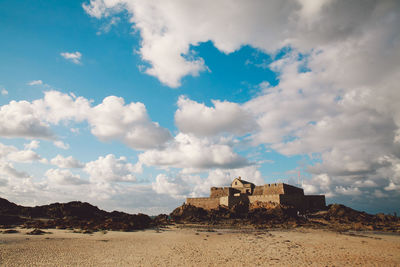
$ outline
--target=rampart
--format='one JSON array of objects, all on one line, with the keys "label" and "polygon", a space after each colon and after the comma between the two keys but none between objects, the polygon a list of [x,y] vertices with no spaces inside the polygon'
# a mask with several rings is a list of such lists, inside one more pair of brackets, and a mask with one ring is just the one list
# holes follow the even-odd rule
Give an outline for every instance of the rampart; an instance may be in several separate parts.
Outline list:
[{"label": "rampart", "polygon": [[279,203],[280,200],[279,195],[250,195],[252,196],[248,196],[249,202],[252,203],[257,202],[255,201],[264,202],[274,202]]},{"label": "rampart", "polygon": [[200,198],[187,198],[186,203],[194,206],[209,210],[213,209],[217,209],[220,204],[220,198],[211,198],[204,197]]},{"label": "rampart", "polygon": [[210,198],[214,198],[219,197],[229,196],[233,195],[236,190],[230,187],[211,187],[210,192]]},{"label": "rampart", "polygon": [[292,206],[299,210],[319,210],[324,208],[326,204],[324,195],[312,195],[310,196],[304,195],[304,189],[282,183],[277,183],[267,184],[260,186],[256,186],[249,182],[241,180],[240,177],[231,182],[234,187],[212,187],[210,190],[210,197],[194,198],[187,198],[186,203],[195,206],[210,210],[211,209],[216,209],[220,205],[231,207],[240,202],[251,204],[257,201],[262,202],[274,202],[280,204]]},{"label": "rampart", "polygon": [[274,183],[276,184],[265,184],[263,187],[263,195],[269,195],[280,194],[284,194],[284,188],[282,183],[278,184]]}]

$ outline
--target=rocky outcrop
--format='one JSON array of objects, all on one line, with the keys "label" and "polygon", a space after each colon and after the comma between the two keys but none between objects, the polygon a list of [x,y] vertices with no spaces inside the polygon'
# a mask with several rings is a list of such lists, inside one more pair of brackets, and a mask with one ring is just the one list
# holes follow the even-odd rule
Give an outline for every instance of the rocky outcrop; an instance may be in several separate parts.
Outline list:
[{"label": "rocky outcrop", "polygon": [[55,203],[47,205],[32,207],[26,207],[17,205],[5,199],[0,198],[0,226],[6,227],[20,225],[29,228],[56,228],[63,229],[72,228],[89,229],[93,231],[100,230],[117,230],[128,231],[148,228],[153,225],[151,218],[147,215],[143,214],[138,214],[134,215],[116,211],[110,212],[101,210],[97,207],[85,202],[74,201],[67,203]]},{"label": "rocky outcrop", "polygon": [[299,214],[294,207],[282,205],[271,202],[254,202],[249,205],[246,203],[239,203],[230,208],[220,206],[216,209],[208,210],[185,204],[175,209],[170,215],[172,220],[178,223],[199,223],[209,225],[225,225],[241,227],[243,226],[268,227],[291,228],[301,226],[315,228],[324,228],[338,231],[357,230],[379,230],[395,232],[400,232],[400,218],[390,215],[379,214],[373,215],[363,212],[357,211],[343,205],[337,204],[329,205],[326,210],[313,213]]}]

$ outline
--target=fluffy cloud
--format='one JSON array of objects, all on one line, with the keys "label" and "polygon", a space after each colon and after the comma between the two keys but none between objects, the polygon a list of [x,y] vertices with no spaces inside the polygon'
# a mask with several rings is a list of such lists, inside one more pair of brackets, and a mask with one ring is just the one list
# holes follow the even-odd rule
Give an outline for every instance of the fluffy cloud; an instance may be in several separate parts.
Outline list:
[{"label": "fluffy cloud", "polygon": [[[56,91],[46,91],[43,99],[39,99],[32,102],[23,101],[17,102],[12,100],[8,105],[1,106],[0,113],[0,119],[4,122],[0,126],[0,136],[7,137],[19,137],[32,138],[55,139],[54,134],[52,133],[50,125],[56,125],[62,122],[80,122],[87,121],[93,134],[100,139],[105,141],[114,140],[119,140],[134,149],[144,149],[161,147],[171,136],[168,130],[159,126],[158,123],[151,121],[147,113],[146,107],[141,102],[125,104],[123,98],[112,96],[107,97],[99,105],[92,107],[91,101],[83,97],[76,97],[73,93],[67,94]],[[61,141],[55,141],[54,144],[63,149],[68,149],[69,146]]]},{"label": "fluffy cloud", "polygon": [[318,3],[303,0],[295,1],[243,1],[200,1],[141,1],[119,0],[115,1],[99,0],[91,0],[89,4],[82,5],[89,15],[98,18],[111,17],[115,14],[126,10],[129,15],[129,21],[133,24],[133,28],[139,31],[142,39],[141,47],[139,51],[143,59],[152,65],[145,72],[151,75],[156,76],[160,81],[172,87],[180,86],[180,80],[183,76],[190,75],[196,76],[201,71],[206,69],[204,60],[196,56],[191,48],[204,42],[211,41],[217,49],[225,53],[230,53],[247,44],[264,51],[274,52],[285,46],[292,46],[305,51],[328,43],[336,43],[361,34],[386,12],[397,8],[395,1],[381,2],[347,1],[326,1]]},{"label": "fluffy cloud", "polygon": [[57,156],[52,159],[51,159],[50,163],[59,167],[60,168],[83,168],[84,166],[84,164],[80,162],[76,159],[71,156],[67,157],[64,157],[58,154]]},{"label": "fluffy cloud", "polygon": [[178,101],[178,109],[175,114],[175,121],[181,132],[186,133],[192,133],[199,136],[212,136],[221,133],[231,133],[239,135],[242,135],[255,130],[257,126],[253,116],[239,105],[235,103],[224,101],[224,102],[213,100],[212,102],[215,107],[208,107],[201,103],[196,102],[185,97],[181,96]]},{"label": "fluffy cloud", "polygon": [[3,95],[8,95],[8,91],[6,89],[2,88],[0,92],[2,96]]},{"label": "fluffy cloud", "polygon": [[52,143],[54,144],[54,145],[59,148],[66,150],[68,150],[70,146],[68,145],[70,144],[67,144],[59,140]]},{"label": "fluffy cloud", "polygon": [[148,150],[139,155],[139,161],[144,164],[154,166],[158,166],[182,168],[190,170],[216,168],[238,168],[246,166],[250,164],[246,159],[235,153],[229,144],[221,144],[210,139],[206,138],[198,138],[192,135],[179,133],[172,142],[171,142],[164,148],[160,150]]},{"label": "fluffy cloud", "polygon": [[93,134],[100,139],[105,141],[115,139],[120,140],[130,147],[138,149],[143,149],[159,147],[161,145],[171,138],[169,131],[159,126],[158,123],[152,122],[149,119],[145,105],[139,102],[125,105],[123,98],[112,96],[105,98],[102,103],[94,107],[91,111],[88,119],[91,126]]},{"label": "fluffy cloud", "polygon": [[161,194],[166,194],[171,196],[174,198],[181,199],[183,198],[190,193],[190,188],[188,184],[186,183],[185,179],[179,176],[172,178],[168,177],[166,174],[160,174],[156,176],[156,181],[152,183],[152,188],[156,193]]},{"label": "fluffy cloud", "polygon": [[29,143],[25,144],[24,145],[25,150],[30,150],[37,149],[39,146],[40,142],[37,140],[33,140]]},{"label": "fluffy cloud", "polygon": [[66,52],[62,52],[60,55],[67,60],[68,60],[75,64],[81,64],[81,60],[82,54],[80,52],[76,51],[77,52],[70,52],[72,53]]},{"label": "fluffy cloud", "polygon": [[48,179],[49,182],[50,180],[50,183],[53,183],[61,185],[79,185],[86,184],[89,182],[88,181],[81,179],[79,175],[74,175],[70,170],[60,169],[48,169],[45,174]]},{"label": "fluffy cloud", "polygon": [[16,170],[13,165],[12,163],[0,161],[0,177],[5,178],[10,178],[8,177],[17,178],[23,178],[30,177],[28,176],[30,175],[25,172]]},{"label": "fluffy cloud", "polygon": [[42,160],[42,158],[35,152],[29,149],[25,150],[18,150],[16,147],[12,146],[8,146],[1,143],[0,144],[0,160],[10,161],[17,162],[29,162]]},{"label": "fluffy cloud", "polygon": [[24,101],[12,101],[8,104],[0,107],[0,121],[2,122],[0,126],[0,136],[5,137],[18,137],[37,138],[50,139],[55,138],[50,128],[49,124],[43,121],[37,109],[30,102]]},{"label": "fluffy cloud", "polygon": [[127,162],[127,159],[124,157],[116,158],[112,153],[104,157],[99,157],[97,160],[86,163],[84,170],[90,175],[90,181],[94,183],[101,182],[135,182],[136,178],[133,173],[141,173],[142,169],[140,164],[133,165],[133,164]]}]

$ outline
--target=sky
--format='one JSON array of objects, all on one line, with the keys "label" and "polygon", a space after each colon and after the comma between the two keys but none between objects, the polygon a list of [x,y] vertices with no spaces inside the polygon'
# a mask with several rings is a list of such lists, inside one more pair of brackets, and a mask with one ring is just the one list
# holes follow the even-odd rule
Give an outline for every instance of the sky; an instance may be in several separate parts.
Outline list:
[{"label": "sky", "polygon": [[207,197],[211,186],[227,186],[237,176],[259,185],[267,183],[284,182],[304,188],[306,194],[325,194],[327,203],[341,203],[356,209],[374,213],[400,213],[400,38],[400,1],[288,0],[255,1],[229,0],[214,1],[174,0],[97,0],[73,1],[61,0],[29,1],[2,0],[0,8],[0,196],[16,203],[30,206],[77,200],[89,202],[103,209],[150,214],[168,213],[184,202],[186,197]]}]

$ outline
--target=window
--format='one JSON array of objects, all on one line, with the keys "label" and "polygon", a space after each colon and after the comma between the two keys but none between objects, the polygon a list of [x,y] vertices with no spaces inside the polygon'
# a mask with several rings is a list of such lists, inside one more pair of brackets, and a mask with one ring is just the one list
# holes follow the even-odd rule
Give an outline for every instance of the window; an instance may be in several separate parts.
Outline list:
[{"label": "window", "polygon": [[235,185],[237,185],[237,182],[235,182]]}]

